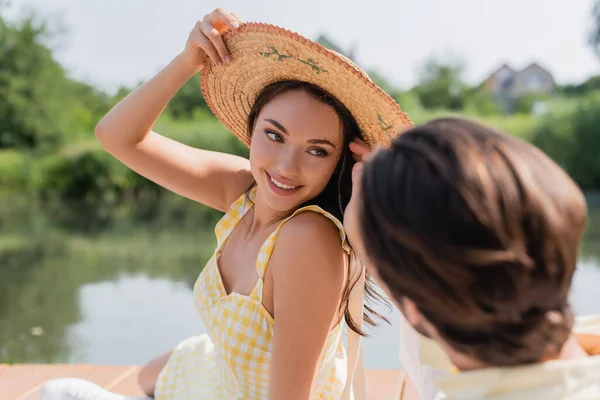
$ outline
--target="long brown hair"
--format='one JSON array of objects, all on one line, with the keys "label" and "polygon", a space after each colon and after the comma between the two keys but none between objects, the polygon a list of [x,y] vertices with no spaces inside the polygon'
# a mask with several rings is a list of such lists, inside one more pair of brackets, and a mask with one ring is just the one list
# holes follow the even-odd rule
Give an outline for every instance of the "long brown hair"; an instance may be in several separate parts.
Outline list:
[{"label": "long brown hair", "polygon": [[[356,121],[348,109],[336,98],[322,89],[312,84],[304,82],[291,80],[276,82],[265,87],[258,95],[251,109],[248,120],[248,135],[252,136],[257,118],[264,106],[279,95],[294,90],[303,90],[317,100],[332,107],[341,121],[343,142],[342,153],[333,173],[324,190],[314,198],[301,206],[310,205],[317,205],[334,216],[339,220],[343,221],[344,212],[352,194],[352,168],[355,163],[348,145],[355,137],[362,138],[361,131]],[[365,280],[365,302],[363,319],[366,324],[373,327],[377,325],[376,317],[387,322],[386,318],[377,313],[368,303],[379,301],[389,305],[389,302],[377,292],[371,277],[367,276]],[[348,301],[350,293],[358,281],[352,277],[351,265],[348,261],[348,279],[344,286],[339,311],[344,317],[350,329],[362,335],[366,335],[351,318],[348,308]]]},{"label": "long brown hair", "polygon": [[521,140],[463,119],[448,118],[435,120],[412,130],[395,139],[390,149],[378,152],[365,166],[362,181],[362,205],[359,218],[366,247],[375,268],[396,302],[401,305],[406,298],[412,300],[446,343],[455,350],[490,365],[505,366],[538,362],[547,356],[557,356],[571,332],[573,320],[568,298],[577,257],[578,244],[585,226],[587,208],[583,193],[562,169],[537,148]]}]

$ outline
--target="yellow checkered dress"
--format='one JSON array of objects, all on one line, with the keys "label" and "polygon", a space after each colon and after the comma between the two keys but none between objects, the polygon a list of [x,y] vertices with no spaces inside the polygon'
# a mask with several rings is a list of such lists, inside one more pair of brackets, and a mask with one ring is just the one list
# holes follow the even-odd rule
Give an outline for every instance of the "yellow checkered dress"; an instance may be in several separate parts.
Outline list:
[{"label": "yellow checkered dress", "polygon": [[[342,244],[346,251],[350,251],[341,222],[317,206],[303,207],[281,223],[261,247],[256,264],[259,277],[256,287],[248,297],[237,293],[226,294],[217,265],[217,261],[224,243],[237,223],[252,206],[256,190],[251,190],[249,203],[243,195],[236,201],[216,226],[217,247],[195,284],[194,291],[195,304],[208,331],[205,335],[190,338],[180,343],[174,350],[167,364],[159,375],[156,390],[157,400],[174,399],[202,400],[265,399],[268,391],[269,369],[274,331],[274,320],[262,305],[263,275],[274,247],[277,236],[284,223],[298,213],[306,211],[318,212],[330,219],[339,228]],[[345,349],[342,344],[342,322],[329,333],[324,354],[317,375],[313,399],[339,399],[343,390],[347,373]]]}]

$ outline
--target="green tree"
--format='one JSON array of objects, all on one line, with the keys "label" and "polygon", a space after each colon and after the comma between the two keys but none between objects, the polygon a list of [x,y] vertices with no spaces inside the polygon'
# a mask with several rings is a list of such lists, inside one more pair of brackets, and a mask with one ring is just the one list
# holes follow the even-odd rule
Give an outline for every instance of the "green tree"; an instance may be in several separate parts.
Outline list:
[{"label": "green tree", "polygon": [[181,118],[192,119],[194,115],[194,111],[198,109],[204,109],[208,108],[205,100],[202,95],[200,84],[201,74],[197,74],[189,80],[182,87],[171,100],[166,110],[176,119]]},{"label": "green tree", "polygon": [[501,114],[501,109],[497,99],[483,87],[482,86],[471,88],[466,90],[465,99],[465,110],[469,113],[484,116],[488,116]]},{"label": "green tree", "polygon": [[462,109],[465,101],[466,86],[463,81],[464,63],[456,57],[451,56],[449,57],[432,57],[425,61],[420,70],[420,75],[419,84],[413,89],[419,97],[422,104],[425,108],[434,109],[442,108],[452,110]]},{"label": "green tree", "polygon": [[600,0],[595,0],[594,5],[592,10],[593,26],[590,37],[590,43],[594,50],[597,56],[600,58]]},{"label": "green tree", "polygon": [[51,51],[41,43],[48,30],[46,25],[35,21],[33,17],[27,17],[17,23],[12,24],[0,18],[0,148],[12,147],[23,148],[31,148],[39,146],[55,146],[59,141],[60,131],[68,125],[68,110],[64,110],[64,72],[58,63],[53,59]]},{"label": "green tree", "polygon": [[385,77],[385,76],[374,69],[369,69],[367,73],[373,82],[388,94],[394,98],[400,94],[400,90]]},{"label": "green tree", "polygon": [[569,84],[564,86],[559,89],[563,94],[573,96],[581,96],[586,95],[594,91],[600,90],[600,75],[595,75],[590,77],[583,82],[579,84]]},{"label": "green tree", "polygon": [[600,137],[599,133],[600,119],[600,94],[592,93],[581,99],[576,109],[560,113],[551,113],[541,122],[532,136],[532,142],[562,166],[577,183],[584,189],[598,190],[600,186],[600,159],[598,155],[600,151]]},{"label": "green tree", "polygon": [[56,33],[51,30],[47,21],[39,18],[33,13],[13,22],[2,17],[3,4],[0,2],[0,148],[34,149],[44,151],[52,150],[79,134],[89,134],[99,114],[106,111],[109,104],[109,98],[89,85],[70,79],[63,68],[54,57],[53,50],[46,44],[56,37]]},{"label": "green tree", "polygon": [[352,54],[350,54],[350,52],[345,51],[337,44],[330,38],[325,34],[321,34],[315,41],[320,44],[324,47],[331,50],[344,55],[345,56],[350,58]]}]

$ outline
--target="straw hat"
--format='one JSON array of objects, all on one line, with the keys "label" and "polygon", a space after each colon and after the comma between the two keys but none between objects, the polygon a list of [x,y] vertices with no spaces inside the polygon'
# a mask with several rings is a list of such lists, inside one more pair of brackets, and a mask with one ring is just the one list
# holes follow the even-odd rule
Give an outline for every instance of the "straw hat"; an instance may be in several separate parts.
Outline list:
[{"label": "straw hat", "polygon": [[201,86],[203,95],[208,105],[217,118],[233,133],[249,147],[250,139],[247,133],[247,121],[252,106],[257,96],[263,88],[272,83],[285,80],[296,80],[311,83],[330,93],[345,105],[353,115],[362,131],[364,140],[370,148],[388,145],[393,137],[412,127],[412,122],[395,101],[372,82],[366,73],[347,58],[297,34],[273,25],[258,23],[244,23],[237,30],[224,33],[223,38],[232,56],[232,62],[220,68],[211,63],[202,71]]}]

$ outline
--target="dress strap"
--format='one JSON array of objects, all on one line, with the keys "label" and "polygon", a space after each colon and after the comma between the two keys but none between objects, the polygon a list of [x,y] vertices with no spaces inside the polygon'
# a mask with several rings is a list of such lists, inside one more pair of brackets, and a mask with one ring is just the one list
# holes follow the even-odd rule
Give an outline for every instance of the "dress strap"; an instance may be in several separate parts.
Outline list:
[{"label": "dress strap", "polygon": [[[296,210],[292,215],[280,222],[276,229],[267,239],[260,249],[256,266],[259,277],[257,286],[250,296],[261,302],[264,274],[273,251],[278,234],[285,223],[301,212],[310,211],[320,213],[332,221],[339,230],[342,247],[349,256],[351,281],[356,283],[349,296],[348,305],[350,316],[358,328],[362,329],[364,301],[365,269],[352,250],[347,240],[343,225],[336,217],[316,205],[309,205]],[[352,399],[357,400],[366,400],[366,384],[364,366],[361,345],[361,336],[349,328],[348,333],[347,376],[346,384],[341,399],[346,400]]]},{"label": "dress strap", "polygon": [[223,217],[219,220],[215,227],[215,235],[217,239],[217,250],[221,249],[224,243],[231,233],[237,224],[249,210],[253,207],[256,196],[256,186],[255,186],[247,192],[243,194],[233,203],[230,206]]},{"label": "dress strap", "polygon": [[[341,400],[366,400],[366,379],[361,341],[361,335],[348,328],[347,378],[344,390],[342,394]],[[364,301],[365,292],[364,290],[366,275],[365,268],[353,252],[350,257],[351,271],[353,277],[352,282],[356,279],[356,283],[350,293],[348,303],[348,308],[352,321],[361,330],[363,325]]]},{"label": "dress strap", "polygon": [[346,253],[351,254],[351,248],[347,241],[345,232],[342,223],[334,216],[320,207],[315,205],[310,205],[297,209],[292,215],[281,221],[277,227],[262,245],[258,255],[256,266],[259,277],[257,286],[253,292],[252,297],[259,301],[262,301],[262,290],[265,272],[275,246],[276,240],[279,233],[284,224],[295,216],[303,212],[310,211],[320,213],[329,219],[335,224],[339,231],[342,246]]}]

